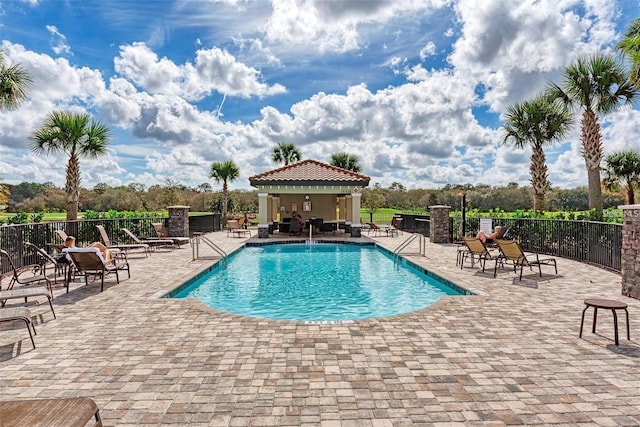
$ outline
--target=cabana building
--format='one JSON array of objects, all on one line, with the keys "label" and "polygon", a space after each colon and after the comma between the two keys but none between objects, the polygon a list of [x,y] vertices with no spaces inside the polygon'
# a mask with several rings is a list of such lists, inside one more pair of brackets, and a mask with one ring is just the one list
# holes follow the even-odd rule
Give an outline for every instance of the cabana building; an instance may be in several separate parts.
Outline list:
[{"label": "cabana building", "polygon": [[259,211],[258,238],[268,238],[271,233],[288,233],[288,225],[296,214],[300,214],[311,227],[311,232],[343,231],[359,238],[361,232],[360,213],[362,189],[369,185],[369,177],[317,161],[308,159],[250,177],[250,185],[258,189]]}]

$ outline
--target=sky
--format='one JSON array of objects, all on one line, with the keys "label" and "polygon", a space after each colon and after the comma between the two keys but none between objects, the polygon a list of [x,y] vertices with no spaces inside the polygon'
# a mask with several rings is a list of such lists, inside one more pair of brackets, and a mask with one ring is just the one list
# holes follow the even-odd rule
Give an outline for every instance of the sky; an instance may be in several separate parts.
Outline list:
[{"label": "sky", "polygon": [[[209,176],[211,163],[232,160],[239,166],[240,177],[229,185],[231,189],[251,189],[248,177],[282,166],[271,161],[272,150],[279,142],[294,143],[305,158],[329,163],[333,153],[346,152],[359,158],[363,173],[385,188],[396,182],[411,188],[440,188],[447,184],[529,185],[530,150],[503,145],[503,115],[507,107],[538,95],[551,82],[561,83],[563,69],[581,56],[614,50],[630,22],[640,17],[640,2],[627,0],[211,0],[0,0],[0,47],[8,64],[21,64],[35,80],[28,97],[18,110],[0,112],[0,179],[6,183],[49,182],[64,187],[66,156],[35,154],[28,147],[29,136],[53,110],[85,111],[112,130],[107,156],[81,160],[82,186],[177,183],[192,187],[205,183],[220,188]],[[545,148],[552,187],[569,188],[587,185],[586,168],[581,154],[579,118],[566,139]],[[602,118],[605,153],[640,148],[640,110],[628,106]]]}]

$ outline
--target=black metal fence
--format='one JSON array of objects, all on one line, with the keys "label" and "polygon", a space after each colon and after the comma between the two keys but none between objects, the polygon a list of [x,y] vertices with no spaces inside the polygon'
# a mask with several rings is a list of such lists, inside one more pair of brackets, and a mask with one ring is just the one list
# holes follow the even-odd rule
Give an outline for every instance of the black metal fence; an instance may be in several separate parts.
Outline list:
[{"label": "black metal fence", "polygon": [[[594,265],[617,272],[621,271],[622,224],[588,221],[575,221],[550,219],[506,218],[492,218],[492,224],[510,227],[505,238],[518,241],[525,251],[535,252],[572,259]],[[465,236],[475,236],[480,228],[480,217],[465,218]],[[462,233],[462,219],[454,216],[451,220],[451,241],[461,241]]]},{"label": "black metal fence", "polygon": [[[101,237],[96,225],[103,225],[108,235],[112,244],[125,243],[132,243],[128,237],[120,230],[125,227],[141,239],[148,237],[155,237],[156,233],[152,224],[158,222],[166,222],[168,218],[148,217],[146,218],[128,218],[64,221],[0,226],[0,249],[6,250],[11,256],[17,267],[37,263],[38,258],[34,251],[24,247],[24,242],[30,242],[37,246],[48,250],[53,243],[59,245],[63,243],[55,230],[62,230],[67,234],[76,237],[76,244],[81,247],[97,241],[101,241]],[[190,233],[199,232],[208,232],[220,230],[220,214],[206,214],[208,215],[189,216]],[[6,260],[2,260],[0,267],[0,276],[11,270]]]}]

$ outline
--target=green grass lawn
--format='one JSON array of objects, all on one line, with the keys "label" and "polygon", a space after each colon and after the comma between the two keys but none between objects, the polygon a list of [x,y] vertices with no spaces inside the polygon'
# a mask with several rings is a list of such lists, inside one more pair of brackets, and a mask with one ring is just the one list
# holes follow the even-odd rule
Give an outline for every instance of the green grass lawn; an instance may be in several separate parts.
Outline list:
[{"label": "green grass lawn", "polygon": [[[62,221],[66,220],[66,215],[65,211],[60,213],[44,213],[43,221]],[[8,218],[15,216],[15,213],[0,212],[0,221],[6,222]],[[32,213],[28,213],[29,217],[33,214]]]}]

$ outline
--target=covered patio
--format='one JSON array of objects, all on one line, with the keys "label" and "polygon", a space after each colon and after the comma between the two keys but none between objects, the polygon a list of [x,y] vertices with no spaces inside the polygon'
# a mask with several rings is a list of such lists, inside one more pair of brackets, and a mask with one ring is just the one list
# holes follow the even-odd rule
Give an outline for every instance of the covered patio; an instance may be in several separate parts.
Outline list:
[{"label": "covered patio", "polygon": [[310,233],[328,231],[349,233],[353,237],[360,237],[361,231],[360,212],[362,189],[369,185],[369,177],[314,160],[308,159],[250,177],[250,185],[258,189],[259,207],[259,215],[258,238],[267,238],[274,233],[289,233],[289,225],[297,213],[302,216],[309,228]]}]

